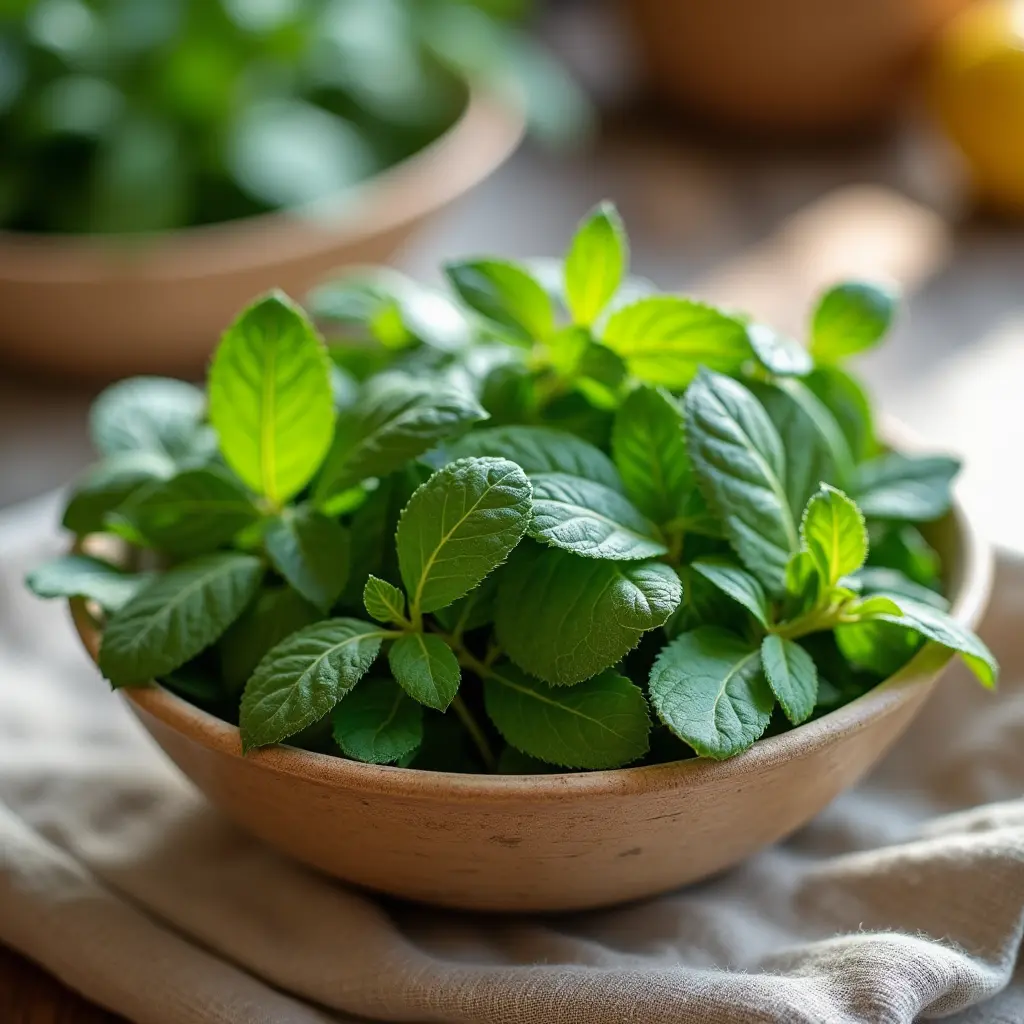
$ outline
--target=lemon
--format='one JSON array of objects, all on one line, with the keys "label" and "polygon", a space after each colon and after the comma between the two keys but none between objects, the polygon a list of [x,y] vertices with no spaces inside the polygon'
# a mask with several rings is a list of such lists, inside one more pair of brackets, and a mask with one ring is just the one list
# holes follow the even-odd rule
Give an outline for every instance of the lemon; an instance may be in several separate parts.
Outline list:
[{"label": "lemon", "polygon": [[981,197],[992,205],[1024,215],[1024,0],[983,0],[970,7],[950,23],[936,45],[929,84],[932,103],[941,122],[966,159]]}]

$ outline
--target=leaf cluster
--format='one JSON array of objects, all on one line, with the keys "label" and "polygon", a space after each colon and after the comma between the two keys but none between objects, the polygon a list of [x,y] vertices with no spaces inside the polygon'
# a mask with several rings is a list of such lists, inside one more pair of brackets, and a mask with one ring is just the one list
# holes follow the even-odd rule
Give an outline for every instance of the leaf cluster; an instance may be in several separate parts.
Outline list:
[{"label": "leaf cluster", "polygon": [[112,386],[92,409],[92,433],[103,459],[72,488],[63,523],[75,534],[110,533],[123,540],[139,573],[78,553],[35,570],[28,582],[39,595],[88,597],[107,615],[98,664],[115,688],[156,680],[239,726],[245,750],[285,741],[369,762],[449,770],[603,769],[688,756],[731,757],[769,732],[796,726],[855,698],[901,667],[928,641],[961,654],[985,685],[994,685],[997,667],[986,647],[947,613],[939,559],[926,540],[927,524],[948,513],[956,460],[886,451],[876,436],[869,401],[843,362],[878,341],[895,313],[892,293],[863,283],[842,283],[821,296],[803,343],[728,311],[653,290],[628,275],[628,243],[617,213],[606,203],[586,217],[558,266],[472,258],[446,267],[453,294],[428,289],[388,272],[354,274],[321,288],[309,301],[331,344],[303,309],[276,292],[257,300],[226,330],[211,364],[206,392],[180,382],[142,377]]}]

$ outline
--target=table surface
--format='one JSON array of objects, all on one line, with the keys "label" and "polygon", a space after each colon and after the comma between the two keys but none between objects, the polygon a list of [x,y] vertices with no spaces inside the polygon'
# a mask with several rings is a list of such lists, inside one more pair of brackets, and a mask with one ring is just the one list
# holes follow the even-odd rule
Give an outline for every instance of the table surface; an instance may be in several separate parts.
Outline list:
[{"label": "table surface", "polygon": [[[579,217],[597,200],[610,196],[617,200],[631,235],[634,269],[664,287],[728,296],[731,302],[798,330],[806,304],[818,284],[845,273],[885,273],[904,283],[910,311],[889,347],[870,357],[862,367],[885,408],[901,410],[920,378],[992,335],[1012,331],[1011,347],[1020,345],[1024,233],[1005,225],[958,217],[959,193],[930,136],[912,119],[885,136],[812,151],[776,152],[685,140],[672,123],[620,116],[592,155],[558,156],[527,146],[493,177],[422,234],[398,261],[415,274],[432,277],[439,259],[462,252],[488,250],[523,256],[560,252]],[[0,366],[0,508],[58,486],[90,461],[85,412],[99,387],[93,382],[44,379]],[[5,1024],[113,1024],[120,1019],[87,1005],[33,965],[0,947],[0,1020]],[[872,182],[874,190],[851,187]]]}]

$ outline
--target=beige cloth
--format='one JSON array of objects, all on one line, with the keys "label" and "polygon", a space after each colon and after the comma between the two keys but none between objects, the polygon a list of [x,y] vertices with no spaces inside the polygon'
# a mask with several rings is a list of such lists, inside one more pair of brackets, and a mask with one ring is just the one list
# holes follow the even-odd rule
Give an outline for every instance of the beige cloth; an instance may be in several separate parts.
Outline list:
[{"label": "beige cloth", "polygon": [[802,833],[712,882],[624,909],[548,919],[483,918],[409,908],[349,890],[279,858],[220,819],[151,744],[79,650],[63,606],[34,601],[20,588],[23,571],[56,548],[52,501],[0,516],[0,939],[25,952],[84,994],[142,1024],[311,1024],[365,1017],[381,1020],[549,1024],[787,1022],[892,1024],[951,1016],[962,1024],[1024,1022],[1024,974],[1012,981],[1024,923],[1024,613],[1024,564],[1003,562],[986,635],[1004,662],[1005,682],[998,697],[983,692],[960,669],[950,673],[903,743],[865,785],[845,796]]}]

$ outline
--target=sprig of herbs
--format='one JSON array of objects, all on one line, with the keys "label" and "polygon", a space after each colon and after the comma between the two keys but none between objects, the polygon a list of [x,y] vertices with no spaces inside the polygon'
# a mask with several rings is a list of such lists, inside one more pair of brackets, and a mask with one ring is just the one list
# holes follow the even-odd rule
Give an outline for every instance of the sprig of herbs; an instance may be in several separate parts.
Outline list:
[{"label": "sprig of herbs", "polygon": [[103,459],[73,489],[63,523],[78,536],[109,532],[152,560],[157,570],[133,574],[86,554],[73,554],[36,570],[28,581],[37,594],[91,598],[107,615],[98,663],[114,687],[162,684],[239,726],[245,750],[285,741],[369,762],[451,770],[599,769],[689,756],[730,757],[770,731],[798,725],[860,695],[906,663],[926,640],[960,653],[985,685],[994,685],[997,668],[985,645],[946,613],[938,558],[920,527],[948,513],[955,460],[886,451],[876,436],[869,401],[843,361],[880,340],[896,310],[892,293],[861,282],[839,284],[818,301],[805,345],[730,312],[653,289],[627,275],[627,241],[615,209],[604,203],[584,220],[561,266],[473,258],[446,267],[455,296],[416,285],[392,272],[363,272],[320,288],[309,304],[331,341],[325,344],[307,313],[279,293],[259,298],[226,332],[212,362],[206,394],[180,382],[146,378],[117,384],[99,397],[92,414],[92,434]]}]

